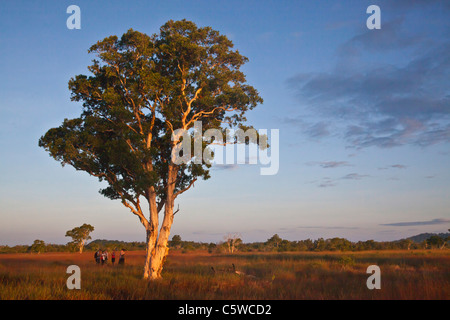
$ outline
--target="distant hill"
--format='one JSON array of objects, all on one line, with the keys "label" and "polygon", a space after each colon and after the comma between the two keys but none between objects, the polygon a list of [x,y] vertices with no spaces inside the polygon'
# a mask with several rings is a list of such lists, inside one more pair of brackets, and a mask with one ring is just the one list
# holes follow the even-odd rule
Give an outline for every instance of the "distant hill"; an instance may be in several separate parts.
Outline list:
[{"label": "distant hill", "polygon": [[423,234],[419,234],[405,239],[407,239],[411,240],[417,243],[421,243],[426,240],[432,236],[438,236],[444,239],[445,239],[448,237],[450,237],[450,233],[421,233]]}]

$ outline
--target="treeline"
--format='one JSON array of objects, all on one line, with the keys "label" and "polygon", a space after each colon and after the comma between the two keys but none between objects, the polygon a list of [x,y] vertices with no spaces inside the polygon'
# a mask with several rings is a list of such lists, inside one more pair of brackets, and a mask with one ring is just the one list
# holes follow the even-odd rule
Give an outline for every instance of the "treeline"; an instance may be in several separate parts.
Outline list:
[{"label": "treeline", "polygon": [[[309,251],[313,252],[322,251],[343,251],[388,250],[442,249],[449,248],[450,233],[445,234],[431,235],[425,240],[421,242],[416,242],[409,238],[395,241],[385,241],[381,242],[372,240],[352,242],[344,238],[340,238],[336,237],[327,239],[321,238],[314,240],[309,239],[297,241],[291,241],[283,239],[276,234],[264,242],[244,243],[240,238],[232,237],[219,243],[207,243],[182,240],[179,235],[174,235],[171,241],[169,241],[169,248],[179,250],[185,253],[198,250],[206,250],[211,253],[257,252],[286,252]],[[46,244],[41,240],[35,240],[32,246],[23,245],[11,246],[0,246],[0,253],[32,253],[55,252],[75,252],[78,250],[71,242],[66,245],[54,244]],[[93,252],[99,249],[111,251],[123,249],[129,251],[134,251],[145,250],[146,246],[145,242],[127,242],[115,240],[95,240],[85,246],[84,251],[89,251]]]},{"label": "treeline", "polygon": [[[41,240],[35,240],[31,246],[26,245],[6,246],[0,246],[0,253],[33,253],[56,252],[78,252],[78,247],[74,243],[70,242],[66,245],[56,244],[47,244]],[[115,250],[119,251],[123,249],[128,251],[132,251],[145,250],[145,242],[127,242],[115,240],[95,240],[86,245],[83,250],[84,251],[94,252],[100,249],[105,250],[111,251]]]},{"label": "treeline", "polygon": [[[448,243],[450,240],[450,233],[443,237],[434,235],[422,242],[418,243],[410,239],[405,239],[394,241],[379,242],[372,240],[352,242],[344,238],[337,237],[328,239],[321,238],[314,240],[309,239],[297,241],[290,241],[281,238],[276,234],[265,242],[244,243],[238,239],[229,239],[223,243],[218,245],[213,248],[209,247],[210,252],[214,249],[220,252],[229,252],[233,251],[248,252],[275,252],[318,251],[354,251],[377,250],[403,250],[426,249],[441,249],[448,248]],[[233,250],[230,244],[231,240],[235,242],[235,247]]]},{"label": "treeline", "polygon": [[103,250],[114,251],[119,251],[123,249],[127,251],[134,251],[145,250],[146,246],[145,242],[126,242],[124,241],[99,239],[91,242],[86,246],[85,245],[85,250],[92,251]]},{"label": "treeline", "polygon": [[30,253],[53,252],[66,252],[71,251],[68,245],[54,244],[47,244],[43,243],[45,244],[40,248],[38,249],[34,247],[32,246],[34,245],[28,246],[30,245],[18,245],[12,246],[0,245],[0,254],[3,253]]}]

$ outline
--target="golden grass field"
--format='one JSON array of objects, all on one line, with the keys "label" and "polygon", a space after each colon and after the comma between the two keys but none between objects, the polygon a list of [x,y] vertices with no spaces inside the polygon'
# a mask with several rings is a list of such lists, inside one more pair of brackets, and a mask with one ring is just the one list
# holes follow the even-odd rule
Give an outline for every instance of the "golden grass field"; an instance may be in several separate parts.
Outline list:
[{"label": "golden grass field", "polygon": [[[25,299],[40,300],[129,300],[215,300],[230,299],[239,300],[268,299],[275,300],[324,299],[329,300],[346,299],[408,300],[417,299],[424,300],[433,299],[448,300],[450,296],[450,250],[407,250],[401,251],[329,252],[261,253],[213,254],[197,251],[186,253],[171,251],[164,268],[162,280],[151,282],[141,280],[145,251],[127,252],[126,264],[122,266],[108,264],[103,266],[96,265],[93,258],[93,252],[80,253],[6,254],[0,255],[0,300],[21,300]],[[366,280],[371,275],[366,273],[367,266],[376,264],[381,268],[381,290],[369,290],[366,285]],[[66,286],[66,280],[70,275],[65,272],[69,265],[78,265],[81,270],[81,290],[69,290]],[[232,264],[243,274],[230,273]]]}]

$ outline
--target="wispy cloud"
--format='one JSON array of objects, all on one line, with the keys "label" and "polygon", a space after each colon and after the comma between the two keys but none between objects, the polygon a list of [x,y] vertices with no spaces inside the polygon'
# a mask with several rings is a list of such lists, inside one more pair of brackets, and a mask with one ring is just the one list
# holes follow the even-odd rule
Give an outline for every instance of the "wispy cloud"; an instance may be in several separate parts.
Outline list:
[{"label": "wispy cloud", "polygon": [[[307,107],[308,116],[313,116],[318,121],[312,122],[301,121],[301,127],[304,134],[315,139],[321,139],[331,136],[337,136],[345,140],[349,146],[359,149],[374,146],[388,148],[405,145],[428,146],[441,142],[450,142],[450,97],[448,89],[450,85],[450,42],[447,37],[432,41],[424,35],[416,36],[408,34],[408,28],[403,27],[403,18],[398,20],[385,22],[380,32],[363,31],[342,44],[337,51],[338,62],[333,70],[321,72],[300,73],[288,80],[288,84],[303,105]],[[402,64],[374,63],[366,63],[365,57],[375,53],[379,55],[388,54],[393,51],[398,52],[416,52],[406,55]],[[297,120],[294,115],[285,121],[292,123]]]},{"label": "wispy cloud", "polygon": [[351,164],[346,161],[323,161],[321,162],[309,162],[305,164],[310,165],[317,165],[323,168],[334,168],[343,167],[352,166]]},{"label": "wispy cloud", "polygon": [[357,54],[364,50],[378,51],[395,50],[412,46],[418,44],[423,40],[421,37],[409,35],[402,32],[403,22],[403,18],[383,23],[383,27],[378,31],[382,32],[374,32],[368,29],[361,33],[356,35],[339,48],[339,53],[343,55],[353,54]]},{"label": "wispy cloud", "polygon": [[349,174],[348,174],[342,177],[341,179],[350,180],[361,180],[362,178],[369,177],[369,175],[363,175],[356,173],[351,173]]},{"label": "wispy cloud", "polygon": [[400,164],[396,164],[394,165],[387,166],[385,167],[381,167],[377,169],[380,170],[386,170],[392,168],[401,169],[405,169],[408,167],[405,165]]},{"label": "wispy cloud", "polygon": [[381,224],[379,225],[386,226],[414,226],[433,225],[448,224],[450,223],[450,219],[444,219],[440,218],[442,219],[436,219],[425,221],[420,221],[402,222],[385,224]]},{"label": "wispy cloud", "polygon": [[395,165],[391,165],[392,168],[404,169],[408,167],[405,165],[397,164]]},{"label": "wispy cloud", "polygon": [[370,175],[355,173],[350,173],[338,178],[325,177],[318,181],[312,181],[309,183],[316,183],[318,187],[323,188],[333,187],[337,186],[339,181],[344,180],[360,180],[367,177],[370,177]]},{"label": "wispy cloud", "polygon": [[287,116],[282,121],[287,124],[297,128],[303,134],[310,138],[315,140],[330,136],[331,135],[330,128],[330,124],[324,121],[320,121],[315,123],[309,123],[303,119],[298,117]]},{"label": "wispy cloud", "polygon": [[335,181],[331,180],[328,179],[323,181],[317,186],[321,188],[333,187],[337,185]]},{"label": "wispy cloud", "polygon": [[236,170],[239,166],[236,164],[228,164],[230,165],[224,164],[214,164],[212,167],[212,169],[217,170]]}]

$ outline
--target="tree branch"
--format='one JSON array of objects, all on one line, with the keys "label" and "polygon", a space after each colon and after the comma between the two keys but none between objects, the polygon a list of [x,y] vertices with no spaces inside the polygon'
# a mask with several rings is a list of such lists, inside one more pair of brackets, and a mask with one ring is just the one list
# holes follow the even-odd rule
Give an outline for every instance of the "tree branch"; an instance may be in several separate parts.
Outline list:
[{"label": "tree branch", "polygon": [[189,186],[184,189],[180,190],[174,194],[174,199],[179,195],[183,193],[192,187],[197,180],[197,178],[196,178],[194,179],[193,179],[189,185]]},{"label": "tree branch", "polygon": [[132,213],[138,216],[141,222],[147,230],[148,225],[149,227],[149,223],[148,221],[142,213],[142,212],[139,205],[139,207],[137,211],[135,207],[134,209],[125,199],[122,199],[122,204],[127,207],[132,211]]},{"label": "tree branch", "polygon": [[176,214],[180,211],[179,206],[178,204],[177,210],[173,213],[173,216],[175,216],[175,214]]}]

